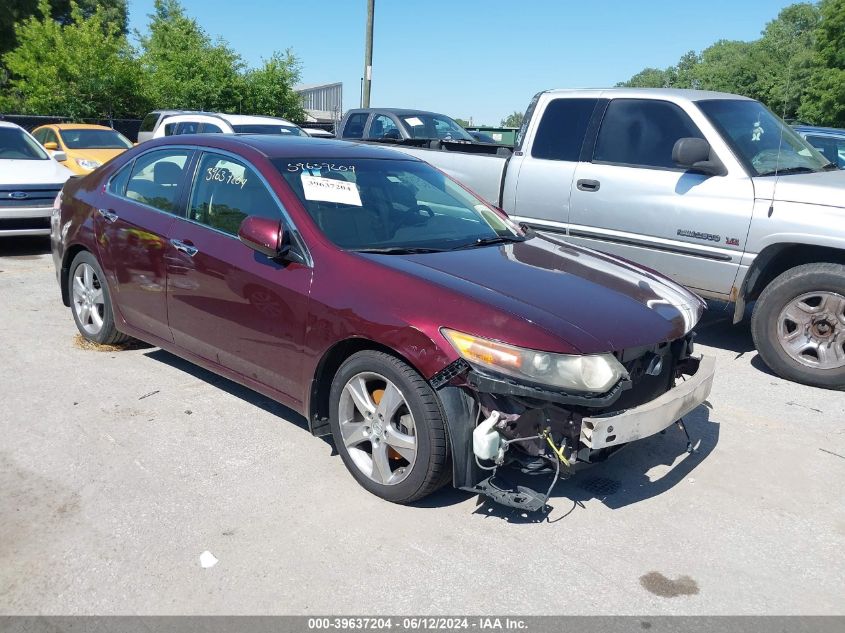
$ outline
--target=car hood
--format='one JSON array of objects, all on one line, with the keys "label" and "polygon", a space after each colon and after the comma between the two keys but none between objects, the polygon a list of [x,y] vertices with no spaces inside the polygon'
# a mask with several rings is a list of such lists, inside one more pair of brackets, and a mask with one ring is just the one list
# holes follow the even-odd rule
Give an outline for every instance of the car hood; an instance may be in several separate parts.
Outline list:
[{"label": "car hood", "polygon": [[46,160],[17,160],[0,159],[0,185],[27,185],[50,184],[63,184],[73,173],[68,169],[52,159]]},{"label": "car hood", "polygon": [[784,175],[777,178],[773,176],[760,177],[754,178],[755,194],[756,198],[772,199],[776,201],[812,204],[840,207],[845,207],[845,170],[834,170],[824,172]]},{"label": "car hood", "polygon": [[[612,351],[672,340],[682,336],[694,327],[704,310],[704,303],[698,296],[660,275],[623,260],[536,235],[527,241],[438,253],[411,255],[366,255],[382,264],[470,297],[479,303],[542,328],[584,353]],[[507,332],[503,331],[496,337],[507,341]]]},{"label": "car hood", "polygon": [[76,158],[88,160],[94,160],[103,164],[125,151],[125,149],[97,149],[87,148],[85,149],[70,149],[66,152],[69,158]]}]

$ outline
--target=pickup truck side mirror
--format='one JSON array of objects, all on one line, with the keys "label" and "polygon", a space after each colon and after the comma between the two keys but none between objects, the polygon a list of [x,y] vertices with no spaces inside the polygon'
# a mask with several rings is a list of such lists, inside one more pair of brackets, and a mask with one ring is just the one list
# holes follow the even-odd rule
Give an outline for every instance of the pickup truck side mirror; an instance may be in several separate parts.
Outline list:
[{"label": "pickup truck side mirror", "polygon": [[678,139],[673,147],[672,158],[675,163],[682,167],[710,175],[721,176],[726,175],[727,171],[724,165],[713,153],[711,147],[707,141],[700,138],[687,137]]}]

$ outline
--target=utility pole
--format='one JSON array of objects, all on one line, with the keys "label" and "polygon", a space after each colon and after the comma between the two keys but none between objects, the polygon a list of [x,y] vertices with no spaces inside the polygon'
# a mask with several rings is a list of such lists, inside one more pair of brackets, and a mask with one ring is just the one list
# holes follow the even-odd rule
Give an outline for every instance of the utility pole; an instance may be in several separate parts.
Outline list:
[{"label": "utility pole", "polygon": [[365,51],[365,60],[363,86],[362,107],[369,108],[370,106],[371,80],[372,76],[372,56],[373,34],[374,0],[368,0]]}]

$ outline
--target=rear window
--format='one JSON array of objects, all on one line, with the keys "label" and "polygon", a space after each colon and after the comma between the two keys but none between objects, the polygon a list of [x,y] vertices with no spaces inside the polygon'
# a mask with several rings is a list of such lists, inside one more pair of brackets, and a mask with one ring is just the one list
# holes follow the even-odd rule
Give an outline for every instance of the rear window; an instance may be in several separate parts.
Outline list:
[{"label": "rear window", "polygon": [[156,112],[152,112],[145,116],[142,121],[139,130],[141,132],[149,132],[153,131],[157,122],[159,118],[160,114]]}]

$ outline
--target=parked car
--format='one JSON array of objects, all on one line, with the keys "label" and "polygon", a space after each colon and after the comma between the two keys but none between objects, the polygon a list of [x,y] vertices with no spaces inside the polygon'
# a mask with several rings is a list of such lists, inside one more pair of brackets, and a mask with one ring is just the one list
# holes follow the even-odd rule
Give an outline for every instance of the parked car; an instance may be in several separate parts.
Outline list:
[{"label": "parked car", "polygon": [[75,173],[83,175],[89,173],[107,161],[133,146],[132,142],[115,130],[106,126],[83,124],[49,124],[37,128],[31,133],[50,153],[61,152],[66,156],[61,163]]},{"label": "parked car", "polygon": [[308,134],[297,125],[285,119],[273,117],[206,113],[172,115],[163,120],[154,131],[153,138],[185,134],[208,133],[237,134],[270,134],[288,136],[308,136]]},{"label": "parked car", "polygon": [[418,110],[391,108],[349,109],[337,128],[341,131],[337,138],[400,141],[410,139],[436,139],[449,141],[474,142],[474,138],[456,122],[446,115]]},{"label": "parked car", "polygon": [[[73,173],[53,159],[34,138],[22,128],[12,123],[0,121],[0,236],[46,235],[50,234],[50,220],[54,203],[65,182]],[[63,158],[59,151],[57,158]]]},{"label": "parked car", "polygon": [[421,158],[449,173],[518,220],[568,242],[608,252],[658,270],[708,299],[732,302],[734,323],[743,319],[746,304],[755,303],[750,328],[760,357],[780,377],[816,386],[845,389],[845,174],[758,101],[725,93],[662,89],[611,89],[607,90],[551,90],[536,95],[529,106],[513,155],[484,155],[487,146],[477,145],[472,153],[400,146],[396,150]]},{"label": "parked car", "polygon": [[831,162],[836,164],[841,169],[845,169],[845,129],[807,126],[803,125],[794,125],[793,128],[811,144],[811,145]]},{"label": "parked car", "polygon": [[467,133],[471,135],[476,142],[492,144],[496,143],[495,139],[487,133],[478,131],[467,130]]},{"label": "parked car", "polygon": [[324,138],[329,139],[336,138],[333,132],[319,128],[302,128],[303,131],[309,136],[316,138]]},{"label": "parked car", "polygon": [[180,114],[195,114],[199,111],[188,110],[167,109],[163,110],[156,110],[149,113],[143,118],[140,125],[137,139],[138,143],[144,142],[152,139],[155,131],[164,120],[172,116]]},{"label": "parked car", "polygon": [[628,442],[660,432],[706,399],[713,379],[713,359],[692,356],[692,331],[704,309],[703,300],[666,278],[622,260],[527,231],[438,170],[388,148],[336,141],[218,134],[153,140],[130,150],[93,173],[66,185],[53,235],[53,255],[62,298],[83,337],[99,343],[115,343],[130,336],[145,340],[302,412],[315,436],[331,433],[345,465],[364,488],[385,499],[403,504],[422,498],[447,482],[524,509],[540,509],[547,498],[540,493],[504,489],[501,476],[512,465],[554,475],[564,465],[600,459]]}]

